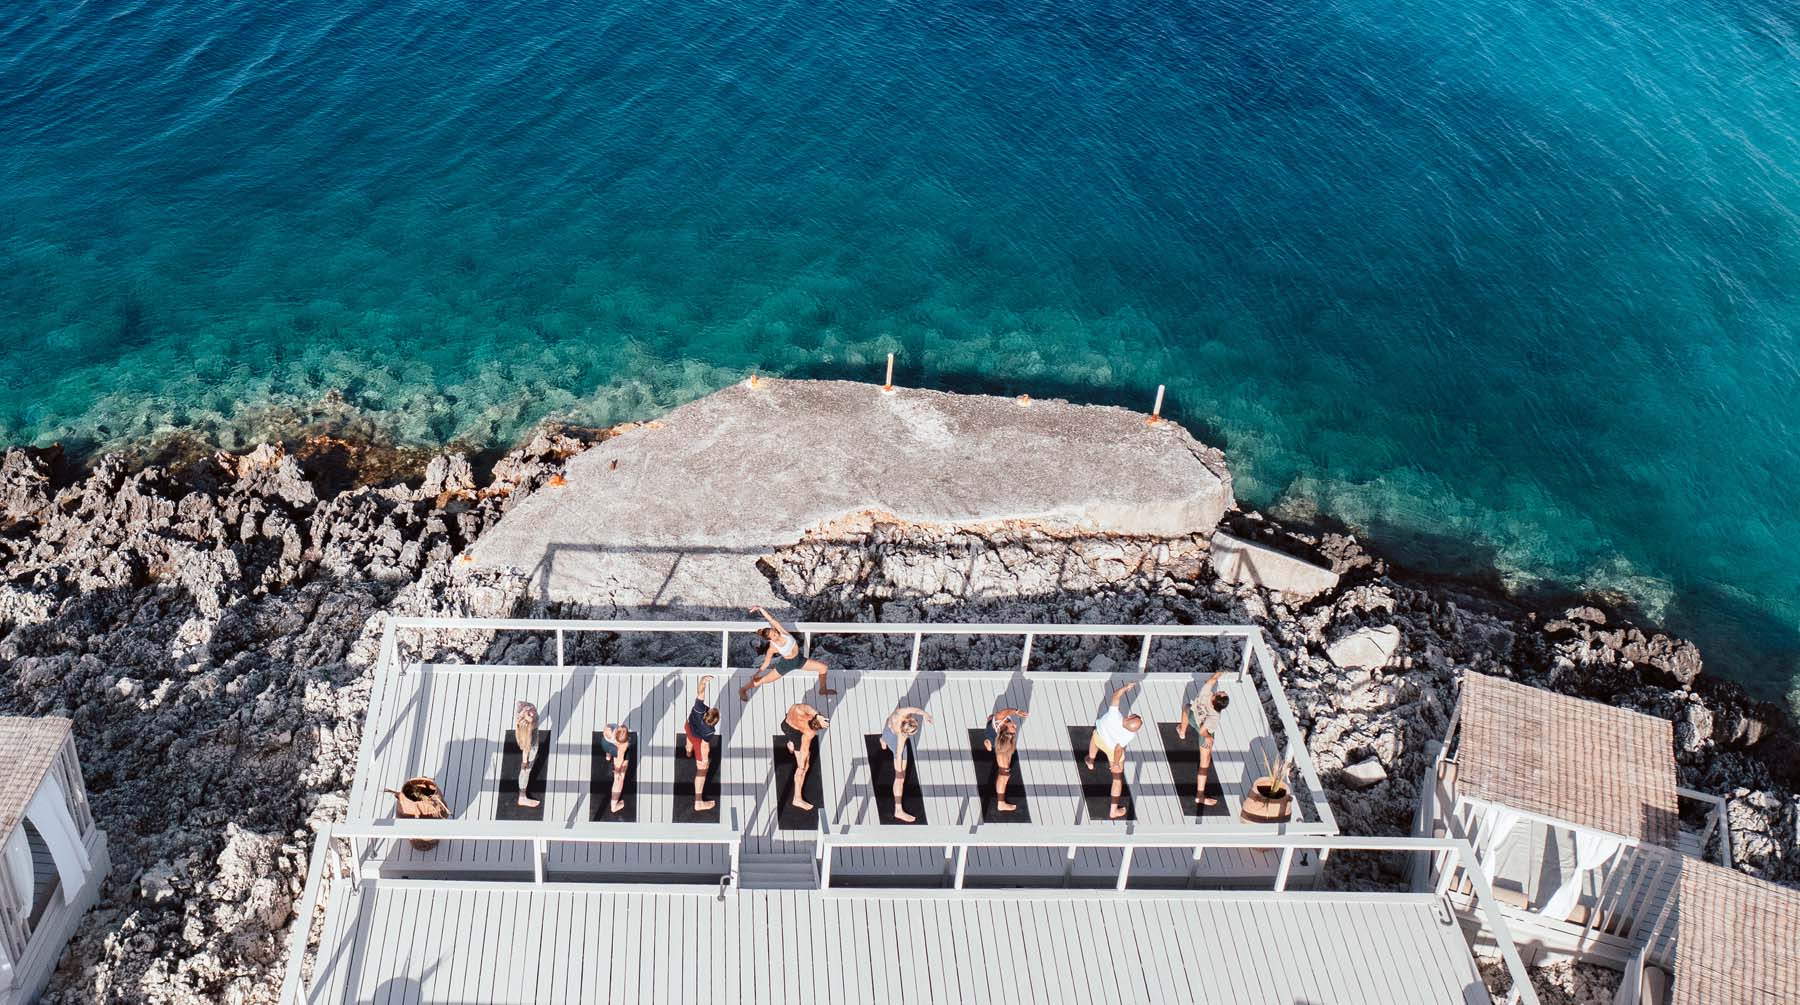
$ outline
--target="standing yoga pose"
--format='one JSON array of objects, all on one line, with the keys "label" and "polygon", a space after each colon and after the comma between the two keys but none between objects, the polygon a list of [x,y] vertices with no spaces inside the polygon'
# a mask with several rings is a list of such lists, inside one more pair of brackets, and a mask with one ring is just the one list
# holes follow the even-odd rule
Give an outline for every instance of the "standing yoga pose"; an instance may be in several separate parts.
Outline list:
[{"label": "standing yoga pose", "polygon": [[527,793],[529,779],[535,763],[535,735],[538,718],[538,710],[531,702],[518,701],[515,711],[515,740],[521,752],[521,759],[518,777],[518,787],[517,806],[533,809],[541,804],[540,800],[528,798]]},{"label": "standing yoga pose", "polygon": [[795,758],[796,767],[790,804],[803,811],[814,810],[814,805],[804,800],[802,795],[804,781],[809,770],[814,736],[830,726],[829,719],[812,706],[804,703],[796,703],[788,708],[781,726],[783,735],[787,737],[787,747]]},{"label": "standing yoga pose", "polygon": [[1013,761],[1016,754],[1017,736],[1023,720],[1030,714],[1020,709],[1008,707],[991,714],[987,719],[984,742],[985,748],[994,753],[997,771],[995,785],[996,809],[1003,812],[1015,811],[1018,807],[1006,800],[1006,792],[1011,779]]},{"label": "standing yoga pose", "polygon": [[752,606],[749,613],[761,615],[768,623],[768,627],[757,630],[755,634],[767,643],[760,667],[750,682],[739,689],[740,701],[747,701],[750,693],[755,688],[775,682],[790,672],[801,670],[817,674],[819,679],[819,694],[826,696],[838,693],[826,686],[827,665],[821,661],[801,656],[799,641],[761,606]]},{"label": "standing yoga pose", "polygon": [[895,818],[908,824],[917,819],[903,810],[902,801],[905,774],[910,760],[913,739],[921,728],[920,716],[926,722],[933,721],[932,717],[921,708],[905,707],[896,710],[888,717],[881,739],[882,746],[892,754],[894,776],[892,788]]},{"label": "standing yoga pose", "polygon": [[718,736],[717,726],[721,717],[717,707],[709,707],[706,702],[709,685],[714,679],[713,675],[706,675],[700,679],[696,699],[684,724],[684,729],[689,755],[695,760],[694,799],[693,807],[696,812],[710,811],[717,803],[702,798],[711,765],[710,757]]},{"label": "standing yoga pose", "polygon": [[626,726],[617,724],[608,724],[599,735],[599,742],[607,760],[611,762],[613,775],[611,791],[610,812],[619,813],[625,809],[623,793],[629,763],[630,733]]},{"label": "standing yoga pose", "polygon": [[1200,734],[1197,781],[1197,804],[1203,806],[1217,805],[1219,799],[1205,795],[1211,765],[1215,737],[1220,725],[1221,713],[1229,705],[1229,695],[1216,690],[1222,674],[1216,671],[1205,683],[1196,698],[1185,706],[1177,730],[1177,736],[1185,741],[1191,717]]},{"label": "standing yoga pose", "polygon": [[1098,719],[1093,730],[1086,759],[1086,766],[1091,770],[1095,768],[1096,755],[1103,750],[1107,754],[1112,777],[1111,781],[1109,819],[1123,818],[1128,811],[1121,801],[1126,748],[1142,727],[1144,721],[1141,715],[1122,716],[1120,705],[1124,695],[1138,685],[1134,682],[1118,688],[1112,695],[1109,709]]}]

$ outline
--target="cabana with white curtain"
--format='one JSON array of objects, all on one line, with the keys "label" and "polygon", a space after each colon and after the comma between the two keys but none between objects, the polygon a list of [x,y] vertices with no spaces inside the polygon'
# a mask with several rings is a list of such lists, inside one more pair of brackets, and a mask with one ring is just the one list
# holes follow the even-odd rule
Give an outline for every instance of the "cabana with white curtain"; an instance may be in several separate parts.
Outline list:
[{"label": "cabana with white curtain", "polygon": [[[1465,678],[1458,708],[1430,785],[1425,786],[1419,818],[1420,833],[1458,836],[1469,840],[1490,876],[1522,955],[1540,960],[1576,956],[1619,968],[1637,951],[1671,892],[1683,853],[1701,855],[1719,827],[1717,812],[1704,832],[1683,831],[1676,774],[1671,723],[1664,719],[1559,694],[1493,676],[1470,672]],[[1455,898],[1466,898],[1461,877],[1438,873],[1429,880]]]},{"label": "cabana with white curtain", "polygon": [[105,835],[94,826],[72,738],[72,723],[66,718],[0,717],[0,821],[0,948],[0,1005],[16,1005],[36,999],[85,910],[94,903],[109,866]]}]

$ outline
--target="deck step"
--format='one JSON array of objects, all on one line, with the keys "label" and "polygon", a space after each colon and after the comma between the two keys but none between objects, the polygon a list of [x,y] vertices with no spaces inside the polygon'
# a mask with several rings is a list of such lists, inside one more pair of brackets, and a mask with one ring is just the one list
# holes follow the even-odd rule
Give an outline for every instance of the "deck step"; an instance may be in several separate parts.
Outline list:
[{"label": "deck step", "polygon": [[814,889],[819,885],[814,860],[808,855],[763,855],[744,855],[740,860],[737,885],[741,889]]}]

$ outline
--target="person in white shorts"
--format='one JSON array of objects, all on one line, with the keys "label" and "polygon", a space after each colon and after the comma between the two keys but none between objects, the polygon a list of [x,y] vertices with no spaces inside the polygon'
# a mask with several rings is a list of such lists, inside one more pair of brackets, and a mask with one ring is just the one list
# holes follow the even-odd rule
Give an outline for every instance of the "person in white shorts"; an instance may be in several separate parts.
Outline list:
[{"label": "person in white shorts", "polygon": [[1121,713],[1120,704],[1124,696],[1137,685],[1134,681],[1113,691],[1109,708],[1095,723],[1085,764],[1090,770],[1094,769],[1096,756],[1101,752],[1106,752],[1112,776],[1110,795],[1109,819],[1118,819],[1126,816],[1127,810],[1122,801],[1123,779],[1126,748],[1143,726],[1143,716],[1136,714],[1126,716]]}]

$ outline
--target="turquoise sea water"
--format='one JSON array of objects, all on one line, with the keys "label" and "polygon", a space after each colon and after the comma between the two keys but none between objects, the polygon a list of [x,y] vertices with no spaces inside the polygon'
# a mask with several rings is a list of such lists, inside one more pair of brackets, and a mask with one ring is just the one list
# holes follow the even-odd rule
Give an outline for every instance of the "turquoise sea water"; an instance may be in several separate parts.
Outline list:
[{"label": "turquoise sea water", "polygon": [[877,379],[883,354],[896,350],[904,382],[1147,404],[1157,382],[1169,384],[1169,411],[1227,448],[1248,502],[1345,519],[1428,569],[1499,572],[1518,587],[1614,590],[1702,644],[1711,669],[1780,695],[1800,663],[1800,14],[1773,0],[1094,2],[616,2],[21,0],[0,9],[0,442],[110,446],[188,428],[233,444],[270,408],[339,395],[409,442],[504,443],[546,414],[597,424],[645,416],[751,371]]}]

